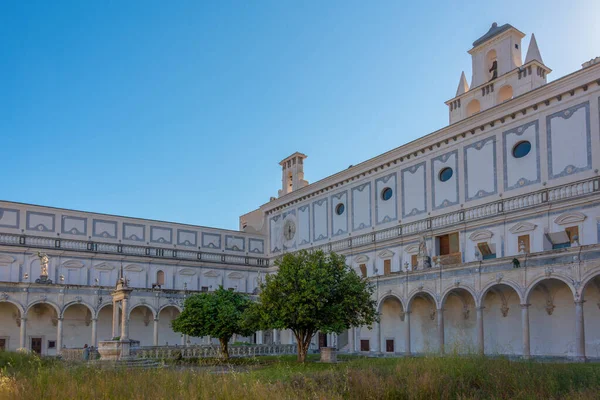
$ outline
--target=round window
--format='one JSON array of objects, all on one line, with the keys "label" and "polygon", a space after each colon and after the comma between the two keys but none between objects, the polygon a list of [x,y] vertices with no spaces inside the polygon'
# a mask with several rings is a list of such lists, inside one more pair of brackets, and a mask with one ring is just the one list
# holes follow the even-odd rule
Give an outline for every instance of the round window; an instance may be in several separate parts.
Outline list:
[{"label": "round window", "polygon": [[393,190],[391,188],[387,187],[383,189],[381,193],[381,196],[384,201],[390,200],[393,194]]},{"label": "round window", "polygon": [[335,211],[337,215],[342,215],[344,213],[345,207],[343,203],[340,203],[336,206]]},{"label": "round window", "polygon": [[531,148],[531,143],[528,141],[521,141],[514,146],[512,150],[512,153],[515,158],[521,158],[526,156],[530,152]]},{"label": "round window", "polygon": [[453,170],[449,167],[444,167],[439,173],[439,177],[440,181],[445,182],[449,180],[453,175]]}]

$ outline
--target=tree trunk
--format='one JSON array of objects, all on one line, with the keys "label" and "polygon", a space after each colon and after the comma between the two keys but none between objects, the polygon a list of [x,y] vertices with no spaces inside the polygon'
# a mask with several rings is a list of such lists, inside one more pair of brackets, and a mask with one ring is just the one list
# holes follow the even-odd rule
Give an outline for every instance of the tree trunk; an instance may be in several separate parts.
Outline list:
[{"label": "tree trunk", "polygon": [[303,364],[306,360],[307,353],[310,345],[310,341],[313,335],[309,332],[303,331],[299,331],[298,333],[294,332],[297,340],[297,361]]},{"label": "tree trunk", "polygon": [[221,355],[224,360],[229,360],[228,345],[229,338],[219,338],[221,351]]}]

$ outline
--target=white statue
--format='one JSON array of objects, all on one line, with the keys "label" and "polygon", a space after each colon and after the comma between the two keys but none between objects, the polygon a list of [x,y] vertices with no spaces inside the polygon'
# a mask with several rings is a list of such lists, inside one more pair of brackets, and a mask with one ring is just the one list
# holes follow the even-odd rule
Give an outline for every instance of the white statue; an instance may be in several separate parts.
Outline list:
[{"label": "white statue", "polygon": [[423,237],[420,239],[419,246],[418,255],[423,257],[427,256],[427,252],[426,241],[425,237]]},{"label": "white statue", "polygon": [[38,256],[40,261],[41,271],[41,276],[48,276],[48,271],[49,257],[44,253],[38,252]]}]

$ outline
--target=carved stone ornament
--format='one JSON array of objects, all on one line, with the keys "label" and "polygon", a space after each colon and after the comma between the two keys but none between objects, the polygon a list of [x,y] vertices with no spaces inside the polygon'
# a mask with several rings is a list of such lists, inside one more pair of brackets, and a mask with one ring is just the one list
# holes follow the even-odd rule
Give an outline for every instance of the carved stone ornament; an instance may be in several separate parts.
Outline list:
[{"label": "carved stone ornament", "polygon": [[425,285],[421,284],[418,286],[418,290],[423,290],[424,286]]},{"label": "carved stone ornament", "polygon": [[436,311],[433,307],[431,310],[430,308],[430,314],[429,316],[431,321],[435,320],[436,315]]},{"label": "carved stone ornament", "polygon": [[504,274],[500,272],[496,274],[496,282],[499,283],[501,282],[504,277]]},{"label": "carved stone ornament", "polygon": [[39,296],[41,302],[45,302],[47,299],[47,295],[43,294]]},{"label": "carved stone ornament", "polygon": [[548,315],[552,315],[555,308],[555,305],[554,305],[552,300],[548,300],[547,299],[545,308]]},{"label": "carved stone ornament", "polygon": [[551,267],[546,267],[545,269],[545,273],[546,277],[550,277],[554,271],[555,270]]},{"label": "carved stone ornament", "polygon": [[457,279],[454,281],[454,283],[455,287],[459,287],[461,283],[461,281]]},{"label": "carved stone ornament", "polygon": [[468,306],[464,306],[463,309],[463,316],[465,320],[468,320],[469,318],[470,312],[470,308],[469,310]]},{"label": "carved stone ornament", "polygon": [[9,295],[6,293],[0,293],[0,300],[4,301],[8,299]]},{"label": "carved stone ornament", "polygon": [[501,312],[503,317],[507,317],[509,309],[508,305],[505,303],[503,303],[501,307]]}]

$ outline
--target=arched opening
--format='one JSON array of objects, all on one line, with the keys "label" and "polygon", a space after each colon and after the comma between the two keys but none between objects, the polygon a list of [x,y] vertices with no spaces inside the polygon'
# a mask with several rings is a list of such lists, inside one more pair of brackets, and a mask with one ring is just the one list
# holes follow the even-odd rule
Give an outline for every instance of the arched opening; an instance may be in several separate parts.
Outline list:
[{"label": "arched opening", "polygon": [[520,298],[516,290],[512,287],[506,284],[496,284],[486,290],[482,297],[482,301],[484,322],[484,346],[486,354],[522,354],[523,350],[522,333],[522,322],[520,302]]},{"label": "arched opening", "polygon": [[168,306],[159,311],[158,338],[158,343],[160,346],[167,345],[181,345],[181,340],[182,334],[173,332],[171,325],[172,320],[178,316],[180,312],[176,307],[172,306]]},{"label": "arched opening", "polygon": [[509,100],[513,98],[513,89],[511,85],[504,85],[506,86],[502,86],[498,92],[498,103],[501,103],[505,101]]},{"label": "arched opening", "polygon": [[43,355],[57,355],[57,332],[58,316],[56,308],[47,303],[37,303],[30,307],[27,312],[26,329],[26,347],[33,352]]},{"label": "arched opening", "polygon": [[163,286],[164,286],[165,280],[164,272],[162,270],[158,270],[156,274],[156,285]]},{"label": "arched opening", "polygon": [[467,106],[467,117],[469,117],[481,111],[479,110],[481,109],[479,100],[473,99],[475,100],[470,101]]},{"label": "arched opening", "polygon": [[405,311],[403,306],[399,299],[394,296],[387,296],[380,304],[380,318],[381,352],[391,354],[402,352],[406,352],[405,339]]},{"label": "arched opening", "polygon": [[147,305],[137,305],[132,309],[130,310],[129,319],[129,337],[135,340],[139,340],[141,346],[153,346],[154,318],[153,312]]},{"label": "arched opening", "polygon": [[19,308],[14,304],[3,300],[0,304],[0,351],[16,351],[20,346],[20,336],[21,314]]},{"label": "arched opening", "polygon": [[487,53],[486,58],[486,73],[488,77],[488,80],[492,80],[496,78],[497,78],[498,74],[497,55],[496,51],[493,49]]},{"label": "arched opening", "polygon": [[[112,325],[113,307],[110,303],[105,305],[98,311],[97,318],[97,336],[98,340],[109,340],[113,338],[112,333]],[[120,336],[120,325],[121,319],[119,314],[118,322],[119,324],[117,331],[118,332],[117,336]]]},{"label": "arched opening", "polygon": [[437,325],[437,309],[435,300],[429,293],[423,292],[419,292],[413,296],[409,303],[408,308],[411,312],[410,316],[411,344],[411,352],[416,353],[437,353],[439,350],[439,337]]},{"label": "arched opening", "polygon": [[585,286],[582,291],[583,297],[585,301],[583,308],[584,310],[584,326],[586,349],[586,357],[600,358],[600,274],[590,280]]},{"label": "arched opening", "polygon": [[91,325],[92,315],[90,310],[86,305],[74,303],[68,306],[63,312],[63,339],[62,341],[63,347],[70,348],[83,348],[85,344],[91,346],[92,327]]},{"label": "arched opening", "polygon": [[444,334],[445,352],[464,354],[473,354],[477,353],[477,318],[475,306],[475,300],[468,290],[461,288],[456,288],[449,291],[443,300],[442,306],[444,314]]},{"label": "arched opening", "polygon": [[550,278],[539,281],[533,287],[528,294],[529,315],[530,349],[532,355],[575,356],[575,313],[573,293],[568,285],[561,280]]}]

